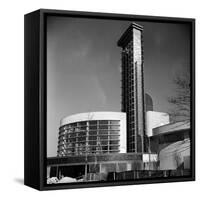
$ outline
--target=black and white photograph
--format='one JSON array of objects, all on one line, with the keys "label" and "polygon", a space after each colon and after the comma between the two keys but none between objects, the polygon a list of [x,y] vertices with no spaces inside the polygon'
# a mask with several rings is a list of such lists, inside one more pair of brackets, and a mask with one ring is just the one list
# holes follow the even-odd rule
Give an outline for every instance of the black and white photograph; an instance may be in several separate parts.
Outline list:
[{"label": "black and white photograph", "polygon": [[191,49],[191,26],[187,23],[160,21],[106,19],[49,15],[46,20],[46,60],[47,94],[46,173],[46,185],[65,184],[76,184],[92,182],[116,182],[146,180],[153,180],[158,178],[167,179],[177,177],[191,177],[191,171]]},{"label": "black and white photograph", "polygon": [[111,199],[115,200],[132,199],[143,199],[154,200],[158,198],[162,200],[178,199],[183,200],[194,199],[199,194],[200,176],[198,172],[200,164],[200,147],[199,143],[200,139],[198,122],[200,118],[200,97],[198,87],[200,83],[200,61],[199,57],[200,51],[199,39],[200,27],[199,2],[194,0],[188,1],[184,0],[180,1],[141,0],[137,1],[129,0],[118,1],[110,0],[92,1],[94,0],[52,1],[47,0],[21,1],[10,0],[1,2],[1,80],[1,146],[0,185],[2,197],[6,199],[34,200],[41,199],[53,200],[66,198],[76,200],[94,200]]}]

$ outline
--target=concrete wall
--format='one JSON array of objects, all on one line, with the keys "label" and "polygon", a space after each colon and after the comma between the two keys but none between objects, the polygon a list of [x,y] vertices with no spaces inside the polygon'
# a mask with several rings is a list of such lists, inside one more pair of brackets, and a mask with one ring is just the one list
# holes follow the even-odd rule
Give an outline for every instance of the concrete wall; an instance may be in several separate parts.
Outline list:
[{"label": "concrete wall", "polygon": [[152,136],[153,134],[153,130],[154,128],[162,126],[170,123],[169,115],[168,113],[160,112],[151,111],[147,111],[146,114],[146,132],[147,136]]},{"label": "concrete wall", "polygon": [[182,122],[177,122],[161,126],[160,126],[156,128],[154,128],[153,133],[153,135],[158,135],[160,134],[172,132],[190,129],[190,122],[188,121],[180,121]]},{"label": "concrete wall", "polygon": [[119,120],[120,122],[120,153],[126,153],[127,145],[127,140],[126,121],[126,113],[122,112],[90,112],[86,113],[80,113],[76,114],[63,118],[60,122],[60,126],[64,126],[63,125],[72,123],[84,121],[99,120]]},{"label": "concrete wall", "polygon": [[142,31],[134,28],[133,31],[133,60],[135,68],[135,83],[137,88],[136,89],[136,99],[137,97],[136,105],[137,113],[136,111],[137,116],[137,120],[138,132],[139,135],[143,136],[144,132],[144,108],[144,101],[143,86],[144,88],[143,81],[143,74],[142,55],[142,41],[141,39],[142,35]]},{"label": "concrete wall", "polygon": [[[182,165],[188,168],[187,166],[186,158],[190,157],[190,139],[185,139],[187,140],[179,141],[177,142],[170,145],[169,145],[161,150],[159,154],[160,166],[160,170],[175,170],[181,166]],[[185,165],[184,163],[185,161]]]}]

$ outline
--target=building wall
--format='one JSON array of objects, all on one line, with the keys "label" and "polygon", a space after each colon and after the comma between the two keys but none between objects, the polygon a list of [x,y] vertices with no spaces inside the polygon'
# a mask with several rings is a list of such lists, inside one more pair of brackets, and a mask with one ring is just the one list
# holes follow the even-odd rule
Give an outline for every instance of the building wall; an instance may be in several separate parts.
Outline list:
[{"label": "building wall", "polygon": [[151,111],[147,111],[146,114],[146,135],[149,137],[153,135],[153,129],[170,123],[169,114],[167,113]]},{"label": "building wall", "polygon": [[144,108],[144,91],[143,68],[143,46],[142,33],[143,29],[139,24],[132,23],[124,33],[118,42],[118,46],[122,47],[122,107],[122,112],[127,112],[127,142],[128,140],[127,149],[128,152],[144,152],[144,127],[145,123]]},{"label": "building wall", "polygon": [[[143,162],[138,160],[128,161],[120,162],[116,161],[104,163],[92,164],[88,164],[87,167],[87,173],[88,177],[87,180],[91,180],[91,175],[93,175],[94,180],[98,181],[99,180],[107,180],[108,176],[109,173],[122,172],[134,170],[143,170]],[[85,163],[84,164],[84,165],[64,166],[50,167],[51,169],[51,175],[48,177],[57,177],[61,176],[75,178],[81,177],[85,177],[85,168],[86,170]]]},{"label": "building wall", "polygon": [[145,109],[146,113],[148,111],[153,111],[153,102],[152,98],[149,94],[145,93]]},{"label": "building wall", "polygon": [[136,95],[135,93],[136,105],[136,111],[137,109],[136,116],[138,125],[138,134],[141,136],[143,136],[144,132],[144,94],[143,75],[143,71],[142,48],[142,31],[135,28],[133,28],[133,59],[135,70],[135,83],[136,87],[135,89]]},{"label": "building wall", "polygon": [[178,122],[172,123],[157,127],[158,128],[154,128],[153,133],[153,135],[165,134],[165,133],[178,131],[190,129],[190,122],[188,121],[182,121]]},{"label": "building wall", "polygon": [[150,137],[150,146],[151,152],[157,153],[160,165],[159,163],[159,169],[161,170],[165,170],[190,169],[190,137],[191,131],[189,122],[178,122],[174,123],[165,125],[155,128],[156,132],[153,136]]},{"label": "building wall", "polygon": [[92,153],[96,154],[105,153],[126,153],[126,114],[121,112],[91,112],[89,113],[83,113],[72,115],[68,117],[62,119],[60,123],[60,127],[58,145],[58,156],[68,156],[88,154]]},{"label": "building wall", "polygon": [[182,164],[182,168],[188,168],[187,164],[183,164],[185,163],[189,163],[185,160],[190,158],[190,139],[186,139],[186,140],[175,142],[177,143],[173,143],[162,149],[159,154],[160,166],[160,170],[176,170],[176,169],[181,167]]}]

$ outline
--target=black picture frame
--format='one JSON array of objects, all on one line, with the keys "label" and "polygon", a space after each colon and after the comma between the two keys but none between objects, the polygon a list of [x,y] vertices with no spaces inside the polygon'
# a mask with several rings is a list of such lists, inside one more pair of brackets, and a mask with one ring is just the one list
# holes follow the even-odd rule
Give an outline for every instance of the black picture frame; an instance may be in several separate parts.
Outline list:
[{"label": "black picture frame", "polygon": [[[143,184],[188,181],[195,181],[195,19],[187,18],[164,17],[136,15],[84,12],[57,10],[40,9],[25,15],[24,20],[24,99],[25,103],[24,108],[25,108],[24,117],[24,184],[33,188],[40,190],[65,189],[110,186],[126,185]],[[47,152],[46,136],[47,112],[47,67],[46,56],[47,52],[46,23],[47,16],[58,16],[73,17],[97,19],[128,20],[133,20],[151,22],[155,22],[186,23],[190,25],[191,40],[190,45],[191,67],[190,71],[191,85],[191,151],[191,175],[171,178],[158,178],[126,181],[108,182],[96,182],[63,184],[47,185],[46,182],[46,164],[47,160],[46,156]]]}]

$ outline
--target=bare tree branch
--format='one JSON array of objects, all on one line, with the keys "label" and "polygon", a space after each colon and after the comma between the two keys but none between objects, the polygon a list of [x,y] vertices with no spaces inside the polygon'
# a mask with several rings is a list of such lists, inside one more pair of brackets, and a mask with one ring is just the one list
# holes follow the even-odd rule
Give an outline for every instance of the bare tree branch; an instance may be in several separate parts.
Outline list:
[{"label": "bare tree branch", "polygon": [[168,98],[168,102],[173,105],[173,109],[170,114],[172,121],[178,121],[189,120],[190,118],[190,81],[189,72],[183,72],[176,74],[176,75],[173,80],[174,85],[175,83],[176,89],[176,95]]}]

